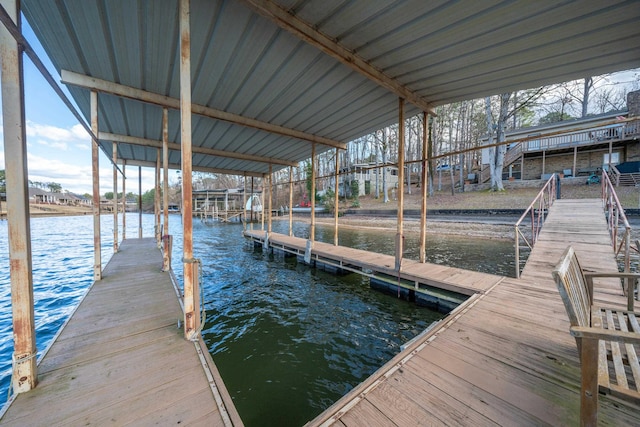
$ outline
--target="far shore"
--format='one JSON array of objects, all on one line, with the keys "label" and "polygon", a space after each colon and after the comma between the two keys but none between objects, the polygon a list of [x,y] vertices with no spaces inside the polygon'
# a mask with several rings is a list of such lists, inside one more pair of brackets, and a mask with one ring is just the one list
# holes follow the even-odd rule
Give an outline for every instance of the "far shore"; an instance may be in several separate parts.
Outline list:
[{"label": "far shore", "polygon": [[[460,221],[441,220],[427,218],[427,232],[446,235],[464,235],[476,238],[514,240],[514,224],[502,224],[490,223],[481,219]],[[397,229],[397,219],[388,217],[352,216],[341,216],[338,221],[338,228],[368,230],[395,233]],[[420,233],[420,222],[418,218],[405,218],[403,224],[403,231],[407,233]],[[335,219],[327,217],[317,217],[315,223],[325,226],[333,227]],[[294,216],[294,220],[310,223],[310,216]],[[288,221],[287,217],[277,217],[273,220]]]}]

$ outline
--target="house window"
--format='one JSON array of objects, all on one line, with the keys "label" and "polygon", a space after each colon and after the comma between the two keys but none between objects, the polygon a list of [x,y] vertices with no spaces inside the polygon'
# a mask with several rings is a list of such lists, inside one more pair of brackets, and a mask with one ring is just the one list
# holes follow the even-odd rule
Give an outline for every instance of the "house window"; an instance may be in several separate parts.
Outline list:
[{"label": "house window", "polygon": [[609,153],[605,153],[603,159],[603,166],[608,166],[610,162],[612,165],[616,165],[620,163],[619,160],[619,154],[618,152],[615,152],[611,153],[611,163],[609,160]]}]

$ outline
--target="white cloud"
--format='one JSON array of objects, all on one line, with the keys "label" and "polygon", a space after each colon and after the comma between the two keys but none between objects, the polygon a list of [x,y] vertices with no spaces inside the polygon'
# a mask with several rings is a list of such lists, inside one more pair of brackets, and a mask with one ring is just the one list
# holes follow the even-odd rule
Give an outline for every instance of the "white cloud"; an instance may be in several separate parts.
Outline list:
[{"label": "white cloud", "polygon": [[83,140],[91,139],[90,138],[90,137],[83,126],[79,124],[75,124],[77,125],[72,126],[71,131],[72,134],[76,136],[76,138]]},{"label": "white cloud", "polygon": [[45,146],[56,149],[62,151],[67,151],[68,149],[68,144],[65,142],[53,142],[41,139],[39,139],[38,141],[37,139],[37,144],[44,146]]},{"label": "white cloud", "polygon": [[86,141],[89,139],[89,135],[84,130],[81,125],[75,125],[68,129],[50,125],[39,124],[29,121],[25,124],[27,125],[26,131],[27,137],[38,137],[47,140],[59,142],[71,142]]},{"label": "white cloud", "polygon": [[[54,182],[60,184],[63,189],[79,194],[92,193],[92,169],[90,164],[80,166],[54,159],[50,159],[35,155],[29,153],[28,157],[29,179],[33,182]],[[113,191],[113,169],[110,163],[103,156],[100,160],[99,178],[100,182],[100,194]],[[132,192],[138,194],[138,169],[129,167],[127,171],[126,193]],[[154,187],[155,174],[153,170],[148,168],[142,168],[142,193]],[[118,191],[122,191],[122,176],[118,173]]]}]

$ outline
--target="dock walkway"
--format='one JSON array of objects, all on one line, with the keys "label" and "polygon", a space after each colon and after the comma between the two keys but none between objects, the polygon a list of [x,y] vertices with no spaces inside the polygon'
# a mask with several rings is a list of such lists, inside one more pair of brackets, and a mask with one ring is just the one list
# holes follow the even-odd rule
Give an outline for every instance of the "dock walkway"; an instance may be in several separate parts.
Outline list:
[{"label": "dock walkway", "polygon": [[182,310],[169,274],[161,272],[162,257],[153,238],[124,240],[103,271],[103,279],[94,283],[68,322],[61,331],[39,365],[39,385],[30,392],[16,396],[0,420],[1,425],[37,426],[72,425],[128,425],[189,425],[226,426],[242,424],[237,413],[203,342],[191,342],[184,339],[178,320],[182,318]]},{"label": "dock walkway", "polygon": [[[414,260],[403,259],[400,274],[401,279],[412,283],[413,287],[418,290],[425,286],[449,291],[468,296],[478,293],[483,293],[502,280],[502,276],[481,273],[448,266],[430,263],[420,263]],[[393,278],[398,276],[395,267],[395,256],[388,255],[315,241],[311,250],[311,260],[338,268],[356,272],[363,272],[368,275]],[[306,251],[307,239],[289,236],[272,232],[268,237],[268,246],[303,257]],[[264,243],[265,237],[265,231],[245,231],[246,236],[260,243]]]},{"label": "dock walkway", "polygon": [[[484,293],[472,297],[442,322],[441,326],[418,340],[309,424],[313,426],[334,424],[344,426],[446,425],[579,425],[580,364],[575,341],[570,335],[568,318],[552,277],[551,272],[567,246],[574,245],[585,269],[604,271],[617,270],[600,200],[558,200],[552,208],[520,279],[505,279]],[[599,422],[608,425],[640,425],[640,407],[601,395],[599,406]],[[627,304],[619,285],[602,281],[597,284],[596,301],[623,308]]]}]

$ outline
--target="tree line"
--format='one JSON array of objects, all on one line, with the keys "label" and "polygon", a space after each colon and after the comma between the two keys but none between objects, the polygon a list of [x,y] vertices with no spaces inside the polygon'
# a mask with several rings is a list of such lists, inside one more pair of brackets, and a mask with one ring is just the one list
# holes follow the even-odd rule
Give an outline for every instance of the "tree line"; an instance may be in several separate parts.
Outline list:
[{"label": "tree line", "polygon": [[[480,99],[468,100],[435,107],[435,117],[430,117],[428,125],[428,150],[431,161],[428,168],[429,195],[442,190],[443,182],[450,181],[452,191],[459,182],[458,188],[464,189],[463,182],[468,174],[479,173],[482,167],[481,142],[484,137],[497,146],[489,148],[491,187],[495,192],[504,190],[502,179],[504,155],[506,151],[505,134],[511,130],[622,110],[626,109],[626,96],[629,91],[640,89],[640,70],[633,70],[633,80],[618,85],[611,80],[611,75],[591,76],[578,80],[521,91],[512,91]],[[393,124],[349,142],[346,150],[340,150],[339,161],[341,173],[351,171],[355,165],[381,165],[398,163],[398,124]],[[406,190],[409,194],[417,182],[421,172],[423,121],[422,114],[405,119],[405,143],[404,147],[407,183]],[[316,189],[321,192],[333,187],[335,167],[335,149],[317,155],[316,160]],[[242,178],[207,174],[207,178],[200,177],[194,180],[194,188],[234,188],[243,186]],[[306,182],[310,173],[311,160],[306,160],[293,170],[294,191],[298,200],[308,196]],[[283,189],[282,193],[288,193],[289,170],[284,169],[274,173],[274,197]],[[382,197],[388,202],[388,191],[383,188],[371,188],[374,197]],[[347,182],[344,189],[345,197],[350,187]],[[287,198],[281,198],[284,204]]]}]

